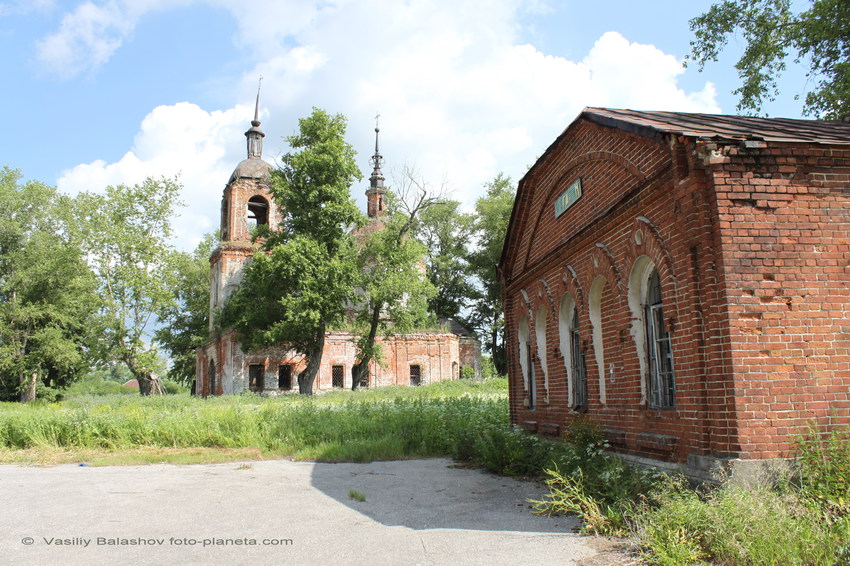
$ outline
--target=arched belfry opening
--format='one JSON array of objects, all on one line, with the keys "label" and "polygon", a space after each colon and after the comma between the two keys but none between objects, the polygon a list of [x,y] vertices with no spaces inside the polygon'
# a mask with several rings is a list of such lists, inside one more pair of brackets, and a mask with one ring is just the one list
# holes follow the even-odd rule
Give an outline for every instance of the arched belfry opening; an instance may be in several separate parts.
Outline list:
[{"label": "arched belfry opening", "polygon": [[249,230],[253,230],[259,226],[268,225],[269,221],[269,201],[262,196],[256,195],[248,199],[247,208],[247,222]]}]

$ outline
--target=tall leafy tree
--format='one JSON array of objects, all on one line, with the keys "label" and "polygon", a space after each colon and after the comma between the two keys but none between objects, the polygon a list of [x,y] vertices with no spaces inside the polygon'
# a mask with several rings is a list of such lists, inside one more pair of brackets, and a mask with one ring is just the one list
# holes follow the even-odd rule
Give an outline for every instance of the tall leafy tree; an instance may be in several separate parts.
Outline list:
[{"label": "tall leafy tree", "polygon": [[156,314],[175,303],[174,290],[177,286],[176,251],[168,241],[172,234],[171,220],[178,205],[181,187],[175,180],[147,178],[143,183],[129,187],[124,185],[108,186],[103,194],[81,193],[73,201],[73,211],[76,217],[74,237],[84,252],[97,277],[100,305],[98,333],[100,338],[94,345],[98,358],[104,362],[121,362],[138,381],[141,395],[150,395],[151,384],[150,375],[159,364],[158,350],[153,342],[153,324]]},{"label": "tall leafy tree", "polygon": [[437,292],[425,276],[423,268],[427,250],[423,244],[410,237],[418,215],[437,202],[425,192],[418,193],[408,201],[399,198],[391,192],[387,192],[388,212],[358,236],[358,266],[359,272],[358,293],[355,305],[355,328],[357,335],[357,362],[352,373],[352,389],[356,389],[368,374],[369,363],[374,359],[381,361],[381,351],[375,339],[379,336],[387,337],[397,333],[406,333],[427,321],[427,300]]},{"label": "tall leafy tree", "polygon": [[284,156],[281,168],[272,174],[272,191],[274,200],[281,209],[283,217],[281,225],[263,230],[257,234],[265,239],[264,250],[256,254],[240,286],[223,310],[221,321],[222,326],[235,328],[244,348],[248,350],[269,346],[285,347],[304,354],[307,362],[298,379],[300,393],[310,395],[322,357],[326,330],[345,320],[346,307],[353,299],[357,273],[356,251],[350,231],[362,222],[362,216],[350,196],[350,185],[363,176],[356,164],[354,150],[345,140],[346,119],[340,114],[331,115],[315,107],[310,117],[299,119],[299,133],[286,138],[292,150]]},{"label": "tall leafy tree", "polygon": [[427,265],[427,276],[438,292],[429,302],[429,310],[440,319],[461,319],[461,311],[467,306],[474,291],[469,273],[470,269],[468,264],[469,246],[475,230],[474,215],[462,211],[460,201],[446,200],[431,206],[420,214],[417,226],[417,238],[428,248]]},{"label": "tall leafy tree", "polygon": [[497,372],[503,374],[507,372],[504,341],[504,322],[501,298],[501,286],[496,267],[500,258],[515,197],[515,188],[510,178],[500,173],[491,181],[485,184],[486,192],[475,204],[476,215],[475,228],[478,246],[469,256],[470,267],[480,286],[471,307],[470,324],[488,339],[486,346],[492,356]]},{"label": "tall leafy tree", "polygon": [[171,366],[167,374],[171,380],[188,385],[192,383],[196,374],[196,349],[204,344],[209,338],[210,284],[210,256],[218,240],[218,235],[207,233],[192,253],[176,252],[174,260],[174,268],[176,273],[175,302],[167,302],[162,305],[158,314],[161,325],[155,332],[156,341],[170,354]]},{"label": "tall leafy tree", "polygon": [[730,36],[740,34],[745,43],[745,50],[735,66],[743,84],[733,92],[739,96],[738,110],[760,113],[765,102],[774,100],[779,91],[778,82],[790,59],[805,66],[809,80],[815,87],[805,95],[804,113],[836,121],[850,114],[850,3],[845,0],[810,0],[808,9],[798,12],[791,0],[726,0],[714,4],[707,12],[691,20],[690,27],[695,36],[690,57],[702,69],[707,62],[717,61],[720,52],[724,50]]},{"label": "tall leafy tree", "polygon": [[34,400],[39,383],[61,386],[77,377],[86,365],[85,352],[91,318],[96,306],[93,296],[94,280],[78,249],[66,239],[62,214],[67,199],[57,194],[54,189],[37,182],[19,184],[20,172],[5,167],[0,173],[0,399],[18,398],[22,401]]}]

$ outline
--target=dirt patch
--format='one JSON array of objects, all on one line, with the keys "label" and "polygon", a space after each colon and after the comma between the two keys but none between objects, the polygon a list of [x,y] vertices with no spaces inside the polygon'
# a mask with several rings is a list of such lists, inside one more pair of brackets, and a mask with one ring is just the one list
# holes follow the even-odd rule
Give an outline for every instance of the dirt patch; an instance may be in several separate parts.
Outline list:
[{"label": "dirt patch", "polygon": [[627,539],[598,536],[587,537],[589,546],[595,550],[597,553],[590,557],[582,559],[578,561],[578,566],[638,566],[643,564],[639,556],[633,543]]}]

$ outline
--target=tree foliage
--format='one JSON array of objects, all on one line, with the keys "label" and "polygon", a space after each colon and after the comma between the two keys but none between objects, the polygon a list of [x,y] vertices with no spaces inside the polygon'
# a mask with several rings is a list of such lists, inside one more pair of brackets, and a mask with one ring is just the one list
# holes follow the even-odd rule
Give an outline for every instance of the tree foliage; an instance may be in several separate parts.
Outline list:
[{"label": "tree foliage", "polygon": [[155,338],[169,354],[171,361],[168,377],[173,381],[187,385],[192,383],[196,374],[196,349],[204,344],[209,338],[210,284],[210,257],[218,239],[217,235],[207,233],[192,253],[176,252],[174,259],[174,266],[176,278],[174,290],[176,301],[164,303],[157,314],[161,325],[155,332]]},{"label": "tree foliage", "polygon": [[478,246],[469,256],[469,265],[480,286],[472,304],[469,320],[471,325],[487,338],[486,347],[491,354],[498,373],[503,375],[507,372],[504,343],[504,322],[501,298],[501,285],[496,267],[500,258],[515,197],[515,188],[510,178],[500,173],[491,181],[485,184],[486,193],[476,201],[475,231],[477,236]]},{"label": "tree foliage", "polygon": [[805,96],[804,114],[837,121],[850,113],[850,3],[845,0],[812,0],[809,9],[796,13],[790,0],[726,0],[712,5],[708,11],[690,21],[690,27],[695,35],[689,59],[697,62],[701,70],[708,61],[715,61],[727,45],[730,36],[740,34],[746,46],[735,67],[743,84],[733,92],[739,96],[738,110],[760,113],[765,102],[774,100],[779,91],[778,82],[790,59],[807,67],[807,78],[814,86]]},{"label": "tree foliage", "polygon": [[281,168],[272,173],[272,195],[283,216],[281,225],[257,233],[265,238],[263,251],[256,253],[239,287],[223,310],[221,320],[222,326],[235,328],[244,348],[248,350],[271,346],[295,350],[307,358],[306,368],[298,375],[299,392],[310,395],[322,356],[326,329],[344,321],[347,305],[352,300],[357,274],[356,254],[350,231],[361,222],[361,215],[350,196],[350,185],[362,176],[356,164],[354,149],[344,140],[346,121],[342,114],[331,115],[315,107],[310,117],[299,119],[299,133],[286,138],[292,150],[283,157]]},{"label": "tree foliage", "polygon": [[420,215],[417,227],[417,238],[428,248],[427,267],[427,275],[432,284],[437,289],[437,294],[429,300],[429,309],[439,319],[460,319],[463,310],[468,304],[473,294],[473,288],[469,273],[469,245],[475,232],[474,215],[462,211],[460,202],[452,200],[445,200],[430,207]]},{"label": "tree foliage", "polygon": [[411,237],[418,215],[436,202],[427,192],[420,192],[407,201],[391,192],[387,192],[387,213],[357,236],[358,256],[358,293],[355,302],[355,331],[357,335],[357,361],[352,374],[352,390],[368,377],[368,365],[373,359],[381,361],[381,353],[375,338],[406,333],[425,323],[428,317],[427,302],[436,292],[424,273],[424,259],[427,251],[423,244]]},{"label": "tree foliage", "polygon": [[23,401],[33,401],[39,384],[62,386],[76,378],[85,367],[91,317],[96,306],[93,296],[94,280],[78,249],[68,241],[62,215],[67,201],[52,188],[37,182],[19,184],[20,172],[5,167],[0,173],[0,399],[6,400],[18,397]]},{"label": "tree foliage", "polygon": [[138,381],[141,395],[150,394],[150,375],[159,363],[158,351],[152,341],[152,327],[156,314],[175,303],[174,290],[177,286],[176,253],[169,240],[172,233],[171,220],[179,200],[180,186],[175,180],[147,178],[142,184],[131,187],[123,185],[107,187],[104,194],[81,193],[73,201],[73,234],[75,241],[85,254],[97,277],[100,305],[97,331],[99,338],[94,344],[94,350],[101,363],[119,362],[124,364]]}]

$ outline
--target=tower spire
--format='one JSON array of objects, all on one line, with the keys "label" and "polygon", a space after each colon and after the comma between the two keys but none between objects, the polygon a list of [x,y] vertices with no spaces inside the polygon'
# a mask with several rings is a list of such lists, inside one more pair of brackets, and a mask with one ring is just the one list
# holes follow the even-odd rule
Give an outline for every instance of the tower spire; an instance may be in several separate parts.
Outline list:
[{"label": "tower spire", "polygon": [[367,199],[367,215],[371,218],[375,218],[385,213],[385,204],[384,200],[385,190],[384,184],[385,178],[381,170],[381,166],[383,158],[379,149],[379,135],[380,131],[379,124],[380,113],[375,118],[376,122],[375,133],[375,152],[371,159],[373,170],[370,176],[370,188],[366,191]]},{"label": "tower spire", "polygon": [[252,126],[258,127],[260,124],[258,115],[259,111],[259,100],[261,87],[261,83],[263,78],[261,75],[258,82],[258,89],[256,98],[254,118],[252,122]]},{"label": "tower spire", "polygon": [[262,159],[262,141],[265,135],[259,128],[260,124],[259,117],[259,101],[262,78],[260,75],[255,105],[254,119],[250,122],[252,127],[244,133],[247,139],[247,153],[249,159]]}]

